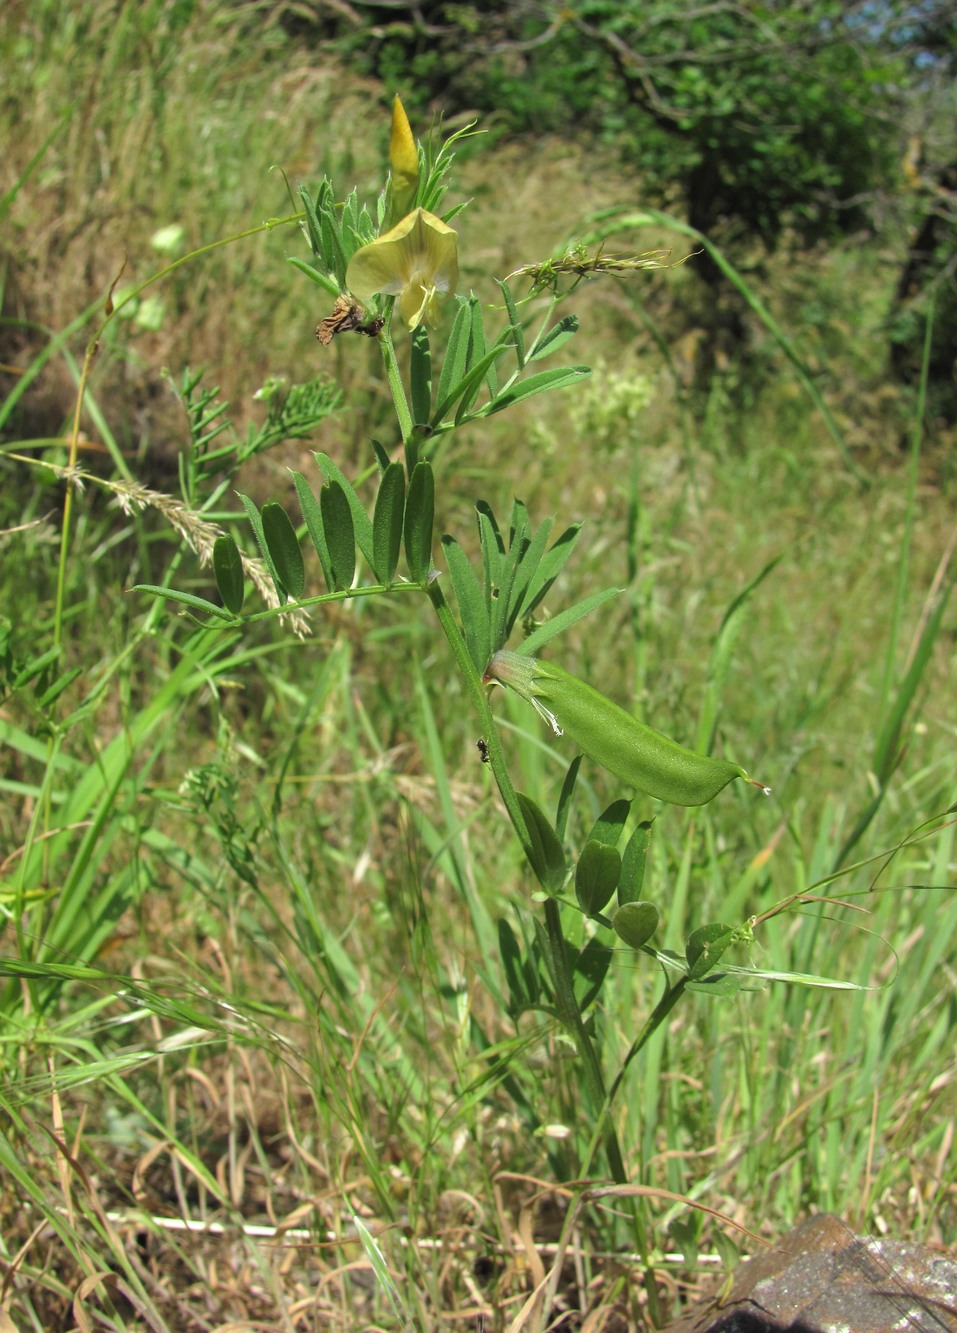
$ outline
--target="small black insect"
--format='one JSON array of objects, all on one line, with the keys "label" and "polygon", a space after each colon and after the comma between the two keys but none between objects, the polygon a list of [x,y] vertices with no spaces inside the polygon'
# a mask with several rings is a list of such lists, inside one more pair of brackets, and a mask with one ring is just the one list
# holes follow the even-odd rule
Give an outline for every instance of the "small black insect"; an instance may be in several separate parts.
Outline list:
[{"label": "small black insect", "polygon": [[476,747],[480,754],[482,763],[490,763],[488,744],[484,738],[480,738],[476,743]]}]

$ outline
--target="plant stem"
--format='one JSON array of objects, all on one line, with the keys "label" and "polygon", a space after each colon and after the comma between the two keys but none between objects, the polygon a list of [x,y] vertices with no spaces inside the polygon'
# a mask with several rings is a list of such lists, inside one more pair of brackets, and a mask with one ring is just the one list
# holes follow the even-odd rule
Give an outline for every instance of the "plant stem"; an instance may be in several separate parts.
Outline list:
[{"label": "plant stem", "polygon": [[550,968],[555,989],[556,1006],[560,1020],[573,1039],[582,1061],[589,1103],[600,1120],[606,1123],[595,1128],[602,1135],[610,1172],[615,1182],[621,1184],[627,1183],[627,1176],[617,1134],[608,1114],[609,1105],[598,1055],[585,1027],[576,997],[567,955],[558,902],[550,897],[544,904],[545,922],[549,944]]},{"label": "plant stem", "polygon": [[[489,764],[511,821],[530,861],[531,843],[516,793],[509,775],[497,728],[484,687],[439,584],[434,582],[428,586],[428,594],[477,708],[488,750]],[[597,1114],[606,1115],[607,1101],[599,1059],[584,1024],[575,994],[567,957],[558,902],[550,897],[544,904],[552,978],[555,988],[557,1009],[560,1020],[573,1039],[583,1064],[586,1084],[591,1102]],[[616,1183],[628,1183],[617,1134],[610,1124],[604,1136],[610,1171]]]},{"label": "plant stem", "polygon": [[[582,1065],[589,1103],[598,1117],[595,1134],[602,1141],[611,1176],[616,1184],[628,1184],[628,1179],[620,1144],[610,1113],[613,1097],[620,1081],[620,1075],[611,1094],[606,1095],[600,1061],[594,1044],[586,1028],[575,993],[562,928],[559,902],[549,897],[544,905],[550,971],[555,991],[556,1007],[560,1021],[573,1040]],[[507,812],[530,863],[531,851],[529,835],[508,770],[498,731],[484,687],[438,581],[433,581],[426,590],[477,710],[487,748],[489,764]],[[631,1213],[636,1246],[643,1259],[650,1315],[656,1326],[660,1326],[662,1317],[653,1268],[649,1262],[646,1230],[640,1214],[640,1200],[631,1199]]]},{"label": "plant stem", "polygon": [[[582,1064],[589,1103],[596,1117],[593,1144],[600,1140],[603,1144],[610,1173],[617,1184],[628,1184],[628,1178],[616,1129],[611,1118],[611,1105],[620,1080],[620,1073],[611,1092],[606,1095],[601,1067],[595,1046],[585,1026],[575,994],[562,930],[559,902],[549,897],[544,905],[550,967],[555,990],[556,1006],[560,1020],[573,1039]],[[646,1230],[642,1216],[640,1199],[633,1197],[628,1201],[636,1247],[642,1259],[650,1315],[655,1326],[661,1327],[662,1317],[654,1269],[650,1262]]]},{"label": "plant stem", "polygon": [[399,369],[393,341],[391,335],[391,323],[392,317],[390,312],[383,327],[378,336],[387,378],[400,428],[403,444],[408,448],[413,434],[414,426],[410,409]]},{"label": "plant stem", "polygon": [[509,816],[527,856],[531,856],[531,844],[519,803],[509,776],[504,753],[486,692],[439,583],[435,580],[427,587],[427,592],[468,689],[479,716],[482,732],[488,747],[489,764]]},{"label": "plant stem", "polygon": [[684,993],[688,981],[683,976],[673,985],[669,986],[651,1014],[646,1021],[639,1035],[633,1043],[624,1059],[607,1095],[607,1105],[609,1109],[621,1085],[624,1075],[630,1064],[671,1011]]}]

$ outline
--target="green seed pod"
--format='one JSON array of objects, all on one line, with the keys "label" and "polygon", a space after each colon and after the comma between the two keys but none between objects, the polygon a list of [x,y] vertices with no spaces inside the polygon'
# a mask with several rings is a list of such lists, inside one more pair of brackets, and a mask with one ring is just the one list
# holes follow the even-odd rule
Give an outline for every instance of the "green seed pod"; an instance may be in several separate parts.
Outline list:
[{"label": "green seed pod", "polygon": [[494,655],[483,679],[509,685],[539,711],[557,734],[565,733],[592,759],[624,782],[656,798],[676,805],[697,806],[710,802],[731,780],[740,777],[752,782],[743,768],[735,764],[691,751],[643,723],[584,682],[556,665],[502,650]]}]

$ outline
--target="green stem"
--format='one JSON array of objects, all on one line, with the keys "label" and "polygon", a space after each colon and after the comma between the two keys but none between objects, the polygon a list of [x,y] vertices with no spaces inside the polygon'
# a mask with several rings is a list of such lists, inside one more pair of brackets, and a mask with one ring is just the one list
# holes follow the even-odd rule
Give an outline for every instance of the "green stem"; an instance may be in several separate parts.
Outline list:
[{"label": "green stem", "polygon": [[391,311],[378,337],[388,382],[400,428],[403,443],[408,450],[413,435],[414,425],[399,368],[391,333]]},{"label": "green stem", "polygon": [[[516,793],[511,781],[499,735],[484,686],[438,582],[432,582],[427,591],[460,670],[466,680],[480,719],[488,750],[489,763],[510,819],[531,863],[531,843]],[[584,1024],[575,994],[567,957],[558,904],[553,898],[545,902],[546,927],[549,941],[550,966],[556,994],[556,1004],[560,1020],[574,1040],[585,1069],[586,1085],[596,1111],[606,1103],[605,1089],[598,1057]],[[617,1183],[626,1183],[627,1178],[615,1130],[609,1127],[605,1140],[611,1173]]]},{"label": "green stem", "polygon": [[607,1095],[607,1107],[610,1109],[622,1082],[624,1075],[630,1064],[671,1011],[685,992],[687,979],[682,977],[673,986],[669,986],[651,1014],[646,1021],[639,1035],[633,1043],[624,1059]]},{"label": "green stem", "polygon": [[[527,829],[508,770],[499,735],[484,687],[439,584],[433,581],[427,591],[477,709],[488,750],[489,763],[510,819],[530,862],[531,846]],[[557,1010],[560,1020],[572,1037],[584,1065],[586,1084],[595,1109],[608,1105],[599,1059],[584,1024],[575,994],[567,957],[558,902],[549,898],[545,903],[546,930],[548,935],[552,978],[555,986]],[[609,1124],[605,1134],[605,1146],[611,1172],[616,1183],[628,1183],[615,1129]]]},{"label": "green stem", "polygon": [[556,1008],[560,1020],[575,1042],[583,1067],[588,1100],[599,1120],[595,1133],[602,1136],[612,1178],[619,1184],[627,1184],[627,1176],[617,1134],[608,1114],[610,1104],[605,1092],[604,1081],[599,1058],[585,1026],[574,990],[561,922],[560,909],[557,899],[549,898],[544,905],[546,931],[549,943],[550,969],[555,989]]},{"label": "green stem", "polygon": [[[611,1176],[617,1184],[628,1184],[628,1179],[620,1144],[610,1113],[613,1096],[620,1082],[619,1076],[611,1093],[606,1095],[600,1061],[593,1042],[586,1028],[576,996],[562,929],[559,902],[549,897],[544,905],[550,971],[555,990],[556,1008],[560,1021],[573,1040],[582,1064],[589,1102],[598,1116],[595,1135],[603,1144]],[[435,580],[427,587],[427,592],[476,708],[487,747],[489,764],[507,812],[530,863],[531,851],[529,835],[508,770],[498,731],[485,689],[439,583]],[[655,1325],[661,1326],[662,1317],[653,1268],[650,1264],[646,1232],[640,1211],[640,1199],[631,1199],[631,1212],[636,1246],[644,1262],[650,1314]]]},{"label": "green stem", "polygon": [[434,581],[427,587],[427,592],[468,689],[479,717],[482,732],[487,744],[489,764],[509,816],[527,857],[531,859],[531,843],[518,800],[509,776],[504,753],[485,689],[438,581]]}]

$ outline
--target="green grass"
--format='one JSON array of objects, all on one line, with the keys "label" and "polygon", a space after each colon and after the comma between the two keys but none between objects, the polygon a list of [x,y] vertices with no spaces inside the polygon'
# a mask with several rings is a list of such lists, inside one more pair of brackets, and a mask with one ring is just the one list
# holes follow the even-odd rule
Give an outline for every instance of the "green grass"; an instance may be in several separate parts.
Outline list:
[{"label": "green grass", "polygon": [[[498,922],[530,946],[542,907],[477,746],[468,694],[421,598],[395,595],[314,609],[305,642],[272,620],[236,632],[197,627],[170,606],[123,590],[150,581],[214,596],[212,574],[169,526],[174,453],[190,438],[187,416],[159,375],[202,363],[232,401],[237,440],[265,416],[251,396],[271,371],[302,381],[325,368],[347,397],[309,436],[353,477],[369,466],[368,434],[395,441],[376,357],[362,340],[319,352],[311,328],[325,312],[283,257],[297,247],[293,230],[269,232],[197,258],[156,286],[165,311],[159,331],[113,320],[92,368],[87,487],[73,496],[72,537],[57,587],[64,486],[37,461],[63,462],[72,394],[104,295],[128,251],[131,283],[162,267],[148,240],[159,224],[180,220],[197,248],[291,210],[271,166],[374,188],[385,139],[384,98],[268,31],[260,52],[237,20],[197,7],[8,10],[0,30],[9,164],[3,364],[12,366],[0,458],[0,739],[0,1144],[2,1245],[11,1314],[23,1328],[59,1327],[76,1300],[96,1327],[172,1329],[255,1319],[271,1326],[458,1328],[509,1328],[550,1266],[579,1177],[602,1178],[574,1047],[542,1014],[510,1015]],[[502,514],[519,494],[534,518],[587,519],[586,537],[546,604],[553,615],[601,586],[625,591],[549,650],[656,726],[693,745],[707,738],[775,789],[772,798],[733,789],[700,811],[635,804],[632,821],[657,813],[642,895],[662,911],[659,946],[678,949],[700,923],[765,917],[735,963],[832,979],[862,990],[770,983],[726,1001],[688,995],[629,1065],[612,1114],[632,1182],[702,1202],[770,1239],[810,1209],[835,1209],[853,1223],[953,1243],[952,1072],[954,925],[953,611],[934,600],[948,585],[952,498],[934,460],[899,461],[885,437],[908,420],[899,403],[869,415],[883,294],[860,255],[809,259],[803,287],[780,273],[760,294],[806,365],[827,358],[824,395],[871,485],[862,490],[782,355],[766,348],[762,389],[744,410],[732,366],[703,405],[690,403],[676,346],[663,359],[646,326],[666,328],[684,271],[583,286],[568,304],[584,315],[576,353],[597,367],[586,386],[472,425],[439,462],[439,526],[477,556],[472,503],[482,495]],[[542,257],[602,204],[627,203],[632,189],[574,147],[546,145],[525,163],[507,145],[462,167],[474,205],[462,219],[464,280],[493,301],[490,277]],[[571,1244],[579,1267],[513,1326],[544,1327],[565,1310],[606,1307],[637,1328],[648,1311],[622,1199],[585,1204]],[[656,965],[621,948],[592,1020],[611,1079],[662,993]],[[518,700],[494,699],[516,784],[553,812],[571,751]],[[232,490],[291,500],[288,466],[318,475],[305,445],[291,440],[253,455],[226,490],[200,484],[192,513],[248,538]],[[716,1225],[663,1196],[640,1205],[652,1265],[694,1281],[693,1265],[663,1257],[692,1242],[713,1249]],[[576,846],[617,790],[601,769],[585,763],[567,831]],[[115,506],[129,475],[154,488],[146,508]],[[34,85],[40,101],[30,132],[11,133]],[[840,296],[849,267],[867,288]]]}]

